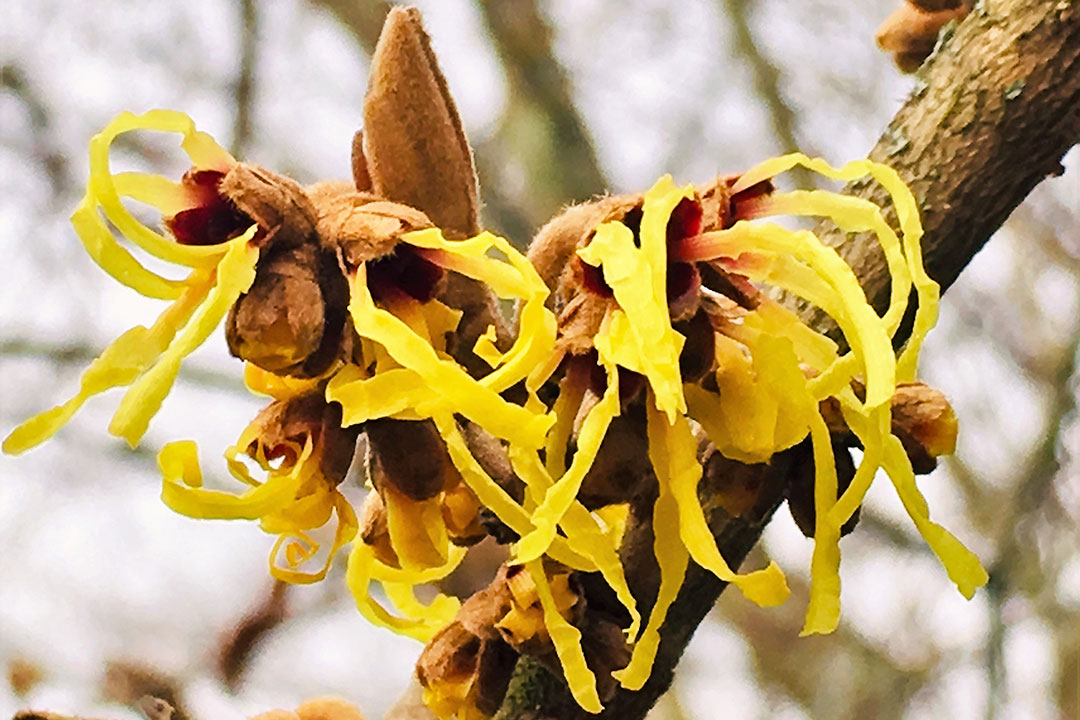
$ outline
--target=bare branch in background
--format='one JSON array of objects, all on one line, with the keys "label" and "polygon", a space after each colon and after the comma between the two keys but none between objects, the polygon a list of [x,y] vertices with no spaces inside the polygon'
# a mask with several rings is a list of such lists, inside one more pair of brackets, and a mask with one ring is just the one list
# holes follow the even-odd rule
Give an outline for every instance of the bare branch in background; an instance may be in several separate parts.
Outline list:
[{"label": "bare branch in background", "polygon": [[885,650],[875,646],[844,623],[832,634],[814,636],[792,641],[800,632],[809,595],[809,584],[797,577],[788,577],[793,594],[782,607],[763,609],[735,597],[733,602],[719,602],[717,615],[730,623],[746,641],[754,656],[754,670],[762,685],[778,690],[804,708],[808,717],[835,720],[858,720],[869,717],[881,719],[902,717],[911,699],[929,681],[940,658],[931,648],[916,662],[901,666],[891,659]]},{"label": "bare branch in background", "polygon": [[[84,344],[57,344],[14,338],[0,339],[0,357],[29,358],[45,359],[56,365],[84,367],[100,354],[101,348]],[[178,374],[181,379],[202,387],[250,396],[241,381],[233,375],[187,366],[183,366]]]},{"label": "bare branch in background", "polygon": [[257,10],[255,0],[240,0],[240,44],[241,52],[239,70],[235,90],[236,109],[234,119],[233,136],[230,149],[234,156],[242,158],[245,154],[252,134],[254,93],[255,93],[258,26]]},{"label": "bare branch in background", "polygon": [[230,691],[234,691],[238,688],[251,661],[263,642],[270,633],[281,625],[288,615],[287,596],[290,585],[276,579],[272,584],[270,591],[232,628],[223,637],[219,648],[217,669],[219,678]]},{"label": "bare branch in background", "polygon": [[[729,22],[735,43],[734,50],[745,59],[751,70],[754,87],[758,95],[767,107],[773,131],[783,153],[801,150],[811,155],[816,154],[811,147],[800,144],[796,134],[796,120],[795,113],[784,97],[780,87],[780,72],[776,65],[764,55],[755,38],[749,16],[754,4],[739,0],[721,0],[720,4]],[[800,167],[792,173],[797,185],[804,188],[814,187],[813,175]]]},{"label": "bare branch in background", "polygon": [[608,188],[585,123],[577,112],[566,73],[554,55],[552,28],[535,0],[486,0],[478,4],[509,81],[508,104],[496,135],[503,157],[508,153],[526,172],[526,211],[535,229],[569,203],[584,200]]},{"label": "bare branch in background", "polygon": [[374,49],[383,25],[384,20],[393,4],[384,0],[310,0],[312,4],[330,11],[337,19],[353,36],[359,46],[370,56]]},{"label": "bare branch in background", "polygon": [[39,95],[20,66],[13,63],[9,63],[0,67],[0,90],[9,92],[21,102],[29,116],[31,124],[34,129],[34,137],[31,153],[44,171],[49,181],[54,198],[65,195],[73,186],[68,160],[50,139],[51,123],[48,109],[43,98]]}]

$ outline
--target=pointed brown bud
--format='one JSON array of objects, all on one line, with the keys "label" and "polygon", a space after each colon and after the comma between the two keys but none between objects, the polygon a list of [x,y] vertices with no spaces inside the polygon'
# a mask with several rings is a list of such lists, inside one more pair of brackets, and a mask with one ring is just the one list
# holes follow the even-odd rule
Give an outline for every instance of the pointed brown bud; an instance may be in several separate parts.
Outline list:
[{"label": "pointed brown bud", "polygon": [[421,210],[448,233],[473,236],[478,230],[478,208],[476,182],[471,153],[456,108],[432,50],[417,9],[394,7],[388,15],[372,58],[369,88],[365,99],[363,146],[372,188],[377,195]]}]

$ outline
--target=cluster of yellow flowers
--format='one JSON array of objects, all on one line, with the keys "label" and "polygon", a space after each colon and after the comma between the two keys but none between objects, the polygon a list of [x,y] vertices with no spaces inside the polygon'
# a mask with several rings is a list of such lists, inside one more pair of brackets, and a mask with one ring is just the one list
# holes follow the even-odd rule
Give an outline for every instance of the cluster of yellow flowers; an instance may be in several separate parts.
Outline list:
[{"label": "cluster of yellow flowers", "polygon": [[[272,315],[255,344],[276,362],[248,361],[245,383],[273,400],[226,453],[228,470],[247,488],[239,494],[204,488],[194,442],[171,442],[160,451],[164,502],[192,518],[249,518],[278,538],[269,561],[273,575],[293,583],[324,578],[338,550],[352,541],[345,577],[360,610],[370,621],[427,642],[454,620],[461,602],[443,594],[423,604],[413,589],[445,578],[484,533],[482,514],[513,532],[508,563],[526,568],[530,594],[498,622],[505,635],[549,637],[576,701],[591,713],[602,708],[595,675],[586,660],[566,572],[599,573],[626,609],[630,661],[612,675],[624,687],[637,690],[650,676],[663,624],[691,559],[763,606],[782,603],[789,591],[777,566],[739,575],[722,558],[698,497],[699,439],[704,434],[722,456],[758,464],[810,437],[815,468],[812,586],[804,633],[830,633],[839,621],[839,537],[880,468],[887,474],[915,525],[965,597],[987,580],[975,556],[930,518],[905,448],[891,426],[891,401],[899,383],[913,381],[921,341],[936,321],[938,288],[923,269],[919,242],[922,231],[914,197],[892,169],[865,160],[839,168],[796,154],[768,160],[730,182],[727,197],[753,191],[797,164],[834,180],[874,179],[890,193],[899,223],[899,237],[874,203],[823,191],[763,192],[753,198],[752,211],[702,229],[699,190],[662,177],[633,208],[591,226],[573,255],[583,292],[602,298],[595,331],[568,344],[551,302],[552,289],[533,263],[504,239],[488,233],[450,240],[420,214],[356,192],[306,189],[313,208],[300,234],[266,222],[268,199],[255,204],[227,188],[240,165],[182,114],[162,111],[121,115],[90,143],[90,184],[71,221],[89,253],[114,278],[144,295],[172,302],[152,326],[127,330],[89,366],[73,399],[26,422],[6,438],[4,452],[20,453],[55,434],[89,397],[115,387],[128,387],[109,429],[135,446],[168,393],[184,357],[203,342],[276,260],[309,246],[329,255],[347,285],[347,314],[332,333],[329,307],[318,317],[315,346],[334,336],[331,357],[313,370],[302,362],[310,353],[288,349],[299,331],[283,306],[296,301],[285,291],[263,308]],[[620,563],[620,513],[629,497],[584,503],[582,489],[613,423],[636,398],[644,403],[644,436],[655,481],[653,526],[660,581],[656,602],[643,620]],[[708,320],[707,371],[691,378],[683,370],[685,337],[674,328],[674,271],[696,283],[707,265],[749,288],[778,287],[823,309],[843,331],[846,351],[762,293],[743,307],[703,290],[693,309]],[[871,308],[850,266],[813,234],[755,220],[772,215],[828,217],[846,232],[875,232],[892,276],[891,303],[881,316]],[[518,306],[516,337],[509,343],[491,324],[466,351],[487,365],[482,372],[467,368],[453,342],[464,311],[433,289],[444,274],[464,276]],[[178,133],[194,167],[178,183],[159,176],[109,170],[109,146],[122,133],[147,129]],[[375,442],[375,429],[406,441],[423,425],[434,428],[445,461],[417,471],[423,488],[401,480],[402,449]],[[853,479],[841,494],[823,402],[834,403],[865,452]],[[372,450],[368,463],[374,487],[360,519],[340,490],[359,434],[369,427]],[[144,253],[191,270],[184,279],[172,280],[148,270],[119,241],[105,220]],[[170,234],[162,234],[137,221],[124,206],[125,198],[159,209]],[[913,333],[898,357],[892,344],[913,287],[918,300]],[[521,489],[516,493],[477,449],[477,436],[498,452]],[[433,689],[428,699],[443,715],[469,710],[467,686],[450,702]],[[321,548],[311,533],[337,517],[331,547]],[[248,459],[266,476],[254,477]]]}]

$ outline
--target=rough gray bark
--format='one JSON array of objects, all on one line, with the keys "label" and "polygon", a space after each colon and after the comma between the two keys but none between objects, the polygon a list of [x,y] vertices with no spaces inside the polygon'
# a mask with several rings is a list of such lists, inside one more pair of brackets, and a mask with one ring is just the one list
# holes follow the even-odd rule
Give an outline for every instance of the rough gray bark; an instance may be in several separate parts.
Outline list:
[{"label": "rough gray bark", "polygon": [[[1080,4],[1073,0],[983,0],[959,27],[945,27],[935,52],[919,72],[916,90],[897,114],[869,156],[893,166],[912,188],[921,206],[926,233],[923,243],[927,272],[946,289],[1007,217],[1043,178],[1061,173],[1061,157],[1080,140]],[[623,720],[639,720],[668,688],[676,665],[692,634],[726,586],[691,563],[682,592],[668,614],[653,676],[640,692],[619,691],[599,717]],[[498,716],[499,720],[593,718],[575,705],[561,680],[527,658],[520,663]],[[754,510],[735,520],[716,513],[710,520],[724,557],[735,566],[745,558],[785,495],[785,462],[759,468],[762,489]],[[879,309],[887,302],[889,278],[878,244],[870,237],[845,238],[836,228],[824,224],[817,229],[852,264],[871,300]],[[631,585],[647,607],[649,579],[655,572],[647,521],[631,527],[623,558]],[[888,196],[876,186],[857,184],[847,191],[885,205]],[[823,331],[832,326],[817,309],[802,307],[803,318]]]}]

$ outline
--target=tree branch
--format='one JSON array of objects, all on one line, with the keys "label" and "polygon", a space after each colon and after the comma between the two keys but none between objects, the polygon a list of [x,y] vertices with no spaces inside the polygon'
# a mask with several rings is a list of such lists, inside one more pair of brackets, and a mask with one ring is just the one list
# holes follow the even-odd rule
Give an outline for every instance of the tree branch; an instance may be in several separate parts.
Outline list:
[{"label": "tree branch", "polygon": [[[1040,180],[1061,170],[1060,159],[1080,138],[1080,4],[1055,0],[1000,0],[979,5],[951,34],[947,32],[919,75],[919,84],[869,155],[895,168],[914,191],[921,206],[926,233],[923,244],[926,268],[947,289],[975,254]],[[600,717],[639,720],[668,687],[676,664],[693,632],[725,586],[693,564],[678,599],[669,611],[652,677],[640,692],[618,691],[600,716],[589,716],[570,700],[564,684],[532,661],[521,662],[498,718],[519,719]],[[737,566],[757,540],[785,493],[784,456],[757,468],[763,483],[756,508],[739,519],[726,518],[720,510],[711,519],[721,552],[729,562]],[[879,247],[869,236],[846,239],[837,228],[823,225],[817,229],[853,266],[872,302],[880,308],[888,299],[889,276]],[[623,554],[628,580],[644,606],[652,603],[647,589],[656,582],[647,521],[629,527]],[[886,205],[888,197],[877,187],[859,183],[848,191]],[[803,307],[803,318],[821,330],[834,326],[817,310]]]}]

